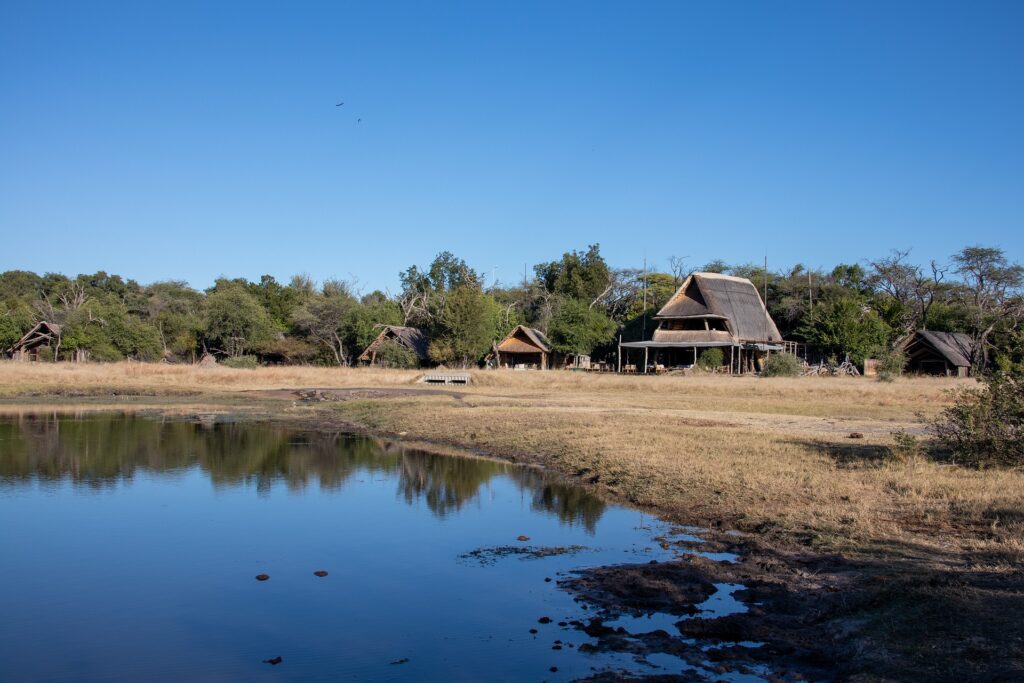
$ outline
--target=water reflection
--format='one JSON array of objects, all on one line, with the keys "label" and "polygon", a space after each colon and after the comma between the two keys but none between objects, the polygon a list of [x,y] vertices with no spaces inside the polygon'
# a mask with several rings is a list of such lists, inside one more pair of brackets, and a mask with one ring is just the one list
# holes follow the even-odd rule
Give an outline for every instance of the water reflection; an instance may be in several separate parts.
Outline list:
[{"label": "water reflection", "polygon": [[266,496],[274,483],[284,482],[290,490],[300,491],[313,484],[327,491],[339,491],[357,474],[364,476],[384,475],[397,481],[397,495],[409,505],[422,501],[435,516],[444,517],[475,501],[495,476],[508,477],[529,498],[532,510],[555,515],[565,524],[579,524],[592,531],[606,508],[599,499],[580,488],[559,483],[538,470],[481,459],[440,456],[404,447],[400,444],[342,433],[302,431],[264,424],[141,418],[135,416],[42,414],[0,419],[0,485],[16,487],[34,483],[54,484],[69,481],[77,487],[104,490],[132,480],[138,472],[167,474],[199,467],[217,488],[252,486]]}]

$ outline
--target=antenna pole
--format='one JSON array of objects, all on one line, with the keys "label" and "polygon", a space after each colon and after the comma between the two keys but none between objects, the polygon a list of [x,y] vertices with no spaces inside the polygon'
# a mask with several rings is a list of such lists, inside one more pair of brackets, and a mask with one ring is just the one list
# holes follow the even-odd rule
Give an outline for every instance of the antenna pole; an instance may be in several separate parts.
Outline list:
[{"label": "antenna pole", "polygon": [[646,327],[647,305],[647,269],[646,256],[644,256],[643,264],[643,297],[642,320],[642,334],[641,339],[646,342]]}]

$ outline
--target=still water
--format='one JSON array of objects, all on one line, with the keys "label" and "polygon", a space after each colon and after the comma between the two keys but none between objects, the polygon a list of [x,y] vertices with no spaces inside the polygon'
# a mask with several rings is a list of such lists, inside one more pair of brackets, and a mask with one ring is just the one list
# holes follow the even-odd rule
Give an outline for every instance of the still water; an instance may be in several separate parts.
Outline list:
[{"label": "still water", "polygon": [[[671,558],[652,538],[668,529],[638,512],[606,504],[580,489],[555,482],[536,470],[485,460],[434,455],[359,436],[300,431],[262,424],[156,419],[118,415],[0,417],[0,681],[568,680],[608,669],[660,674],[694,669],[680,660],[661,665],[628,656],[578,652],[587,635],[557,626],[558,621],[587,617],[588,612],[557,585],[557,577],[580,567]],[[573,552],[542,557],[471,552],[502,546],[537,548],[581,546]]]}]

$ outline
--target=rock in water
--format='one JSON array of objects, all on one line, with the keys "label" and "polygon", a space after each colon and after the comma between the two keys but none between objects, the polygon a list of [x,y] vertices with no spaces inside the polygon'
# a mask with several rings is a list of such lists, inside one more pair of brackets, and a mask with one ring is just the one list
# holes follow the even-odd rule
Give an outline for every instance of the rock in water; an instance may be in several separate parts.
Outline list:
[{"label": "rock in water", "polygon": [[275,666],[281,663],[284,659],[280,656],[276,656],[276,657],[262,661],[265,663]]},{"label": "rock in water", "polygon": [[324,570],[318,570],[314,572],[314,575],[318,577],[324,577],[328,576],[328,572]]},{"label": "rock in water", "polygon": [[255,577],[257,581],[265,581],[269,579],[271,577],[267,574],[259,574]]}]

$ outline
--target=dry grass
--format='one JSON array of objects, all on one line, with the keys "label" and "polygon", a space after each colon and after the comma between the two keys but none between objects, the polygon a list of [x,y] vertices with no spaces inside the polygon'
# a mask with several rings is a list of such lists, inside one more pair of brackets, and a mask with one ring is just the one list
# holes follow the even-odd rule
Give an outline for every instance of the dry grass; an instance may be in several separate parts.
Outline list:
[{"label": "dry grass", "polygon": [[[135,394],[137,403],[194,406],[229,405],[231,410],[251,408],[285,419],[348,423],[384,433],[540,464],[614,497],[649,508],[677,521],[749,532],[756,546],[783,553],[838,552],[854,564],[862,586],[875,586],[846,601],[845,619],[867,613],[867,647],[879,652],[877,669],[885,671],[891,656],[896,677],[919,666],[938,671],[961,658],[1002,651],[1016,624],[1007,605],[1024,605],[1020,567],[1024,560],[1024,471],[970,471],[915,455],[899,458],[890,453],[893,429],[921,432],[925,421],[949,402],[949,389],[972,384],[966,380],[904,379],[888,384],[860,378],[757,379],[718,376],[630,377],[566,373],[474,372],[474,385],[443,391],[415,384],[419,372],[286,367],[246,370],[124,363],[105,365],[0,364],[0,395],[9,410],[39,400],[108,406],[110,394]],[[336,401],[306,404],[278,388],[337,387]],[[945,663],[934,657],[955,639],[961,639]],[[931,641],[920,629],[925,621],[936,635]]]}]

